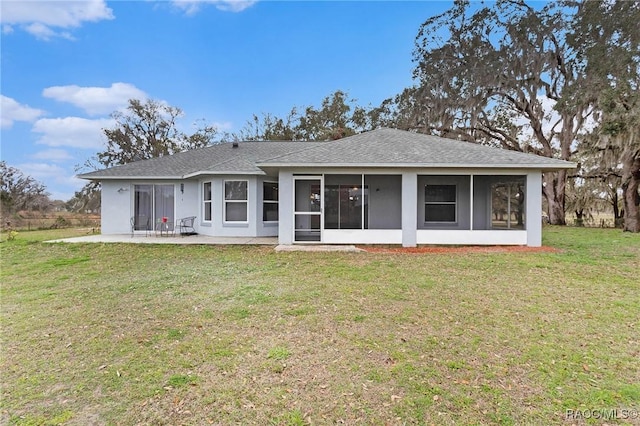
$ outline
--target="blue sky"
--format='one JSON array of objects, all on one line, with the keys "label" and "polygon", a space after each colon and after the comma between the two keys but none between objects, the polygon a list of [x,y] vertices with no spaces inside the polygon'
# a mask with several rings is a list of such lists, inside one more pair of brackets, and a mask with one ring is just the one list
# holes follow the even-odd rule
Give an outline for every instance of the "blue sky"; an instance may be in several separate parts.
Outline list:
[{"label": "blue sky", "polygon": [[112,126],[109,113],[124,108],[129,98],[162,100],[185,111],[179,126],[186,132],[194,131],[193,123],[201,118],[225,131],[239,131],[254,113],[286,114],[291,108],[319,104],[323,98],[337,90],[344,90],[362,106],[375,105],[412,84],[412,51],[419,26],[428,18],[449,8],[450,2],[351,1],[162,1],[3,1],[1,5],[1,159],[44,183],[54,199],[68,200],[85,182],[75,178],[75,167],[102,150],[105,140],[101,129]]}]

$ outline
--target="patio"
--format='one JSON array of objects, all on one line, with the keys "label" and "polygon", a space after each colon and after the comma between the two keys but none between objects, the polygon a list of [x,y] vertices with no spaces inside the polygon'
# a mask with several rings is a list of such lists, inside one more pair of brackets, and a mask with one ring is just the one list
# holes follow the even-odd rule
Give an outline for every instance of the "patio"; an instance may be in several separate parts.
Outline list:
[{"label": "patio", "polygon": [[50,243],[57,243],[61,242],[68,243],[123,243],[146,244],[180,244],[185,245],[189,244],[210,245],[271,245],[275,246],[279,243],[277,237],[215,237],[202,235],[176,236],[171,235],[167,236],[154,235],[154,234],[147,236],[143,235],[119,234],[108,235],[96,234],[79,237],[51,240],[45,242]]}]

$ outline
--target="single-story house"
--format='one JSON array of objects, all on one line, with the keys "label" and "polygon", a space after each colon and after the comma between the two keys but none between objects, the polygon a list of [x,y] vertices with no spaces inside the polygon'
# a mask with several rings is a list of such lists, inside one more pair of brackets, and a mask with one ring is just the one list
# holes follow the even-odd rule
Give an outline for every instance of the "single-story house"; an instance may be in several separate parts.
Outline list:
[{"label": "single-story house", "polygon": [[195,215],[194,232],[210,236],[243,237],[277,236],[280,244],[314,243],[331,244],[401,244],[407,247],[425,244],[541,246],[541,206],[542,172],[575,168],[575,163],[540,156],[399,130],[384,128],[329,142],[240,142],[226,143],[82,174],[80,178],[102,182],[102,234],[143,233],[148,229],[171,228],[181,218]]}]

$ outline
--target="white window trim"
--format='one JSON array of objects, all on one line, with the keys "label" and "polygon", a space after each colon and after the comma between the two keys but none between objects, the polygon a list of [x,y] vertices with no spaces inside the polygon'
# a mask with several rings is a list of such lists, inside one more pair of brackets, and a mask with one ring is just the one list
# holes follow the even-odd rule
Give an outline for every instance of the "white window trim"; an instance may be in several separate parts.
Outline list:
[{"label": "white window trim", "polygon": [[[249,200],[250,196],[249,191],[249,181],[245,179],[229,179],[227,180],[223,180],[222,194],[223,202],[223,223],[232,225],[235,224],[249,224]],[[246,182],[247,195],[246,200],[226,200],[226,182]],[[226,210],[227,203],[245,203],[247,210],[247,220],[243,221],[228,221],[226,216],[227,208]]]},{"label": "white window trim", "polygon": [[[449,184],[445,183],[439,184],[431,184],[427,183],[425,186],[425,201],[424,203],[425,207],[425,211],[424,224],[451,224],[458,223],[458,184]],[[426,202],[426,188],[429,186],[454,186],[455,190],[456,200],[453,202]],[[453,221],[428,221],[426,217],[426,205],[454,205],[454,215],[455,217]]]},{"label": "white window trim", "polygon": [[[203,202],[202,221],[210,224],[213,220],[213,181],[203,181],[202,184],[202,198]],[[209,196],[209,200],[206,200],[205,195],[205,185],[209,183],[209,190],[210,192]],[[208,203],[210,206],[210,218],[208,221],[206,218],[206,207]]]},{"label": "white window trim", "polygon": [[[265,200],[264,197],[264,184],[274,184],[278,185],[278,191],[279,193],[279,182],[275,181],[263,181],[262,185],[263,197],[262,196],[263,207],[262,212],[263,210],[263,223],[268,224],[274,224],[279,223],[279,220],[273,221],[265,221],[264,218],[264,204],[275,204],[277,207],[279,204],[279,199],[277,200]],[[278,198],[279,198],[279,194],[278,193]]]}]

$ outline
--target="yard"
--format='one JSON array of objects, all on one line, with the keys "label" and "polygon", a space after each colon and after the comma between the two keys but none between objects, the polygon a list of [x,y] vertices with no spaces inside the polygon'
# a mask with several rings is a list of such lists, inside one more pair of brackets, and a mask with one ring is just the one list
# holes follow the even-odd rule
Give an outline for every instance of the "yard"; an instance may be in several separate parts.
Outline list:
[{"label": "yard", "polygon": [[321,253],[275,253],[271,247],[104,244],[42,244],[43,240],[73,233],[67,230],[19,233],[14,240],[0,243],[2,287],[1,346],[2,395],[0,423],[21,425],[242,424],[276,425],[329,424],[640,424],[640,237],[614,229],[544,228],[544,244],[556,248],[557,252]]}]

